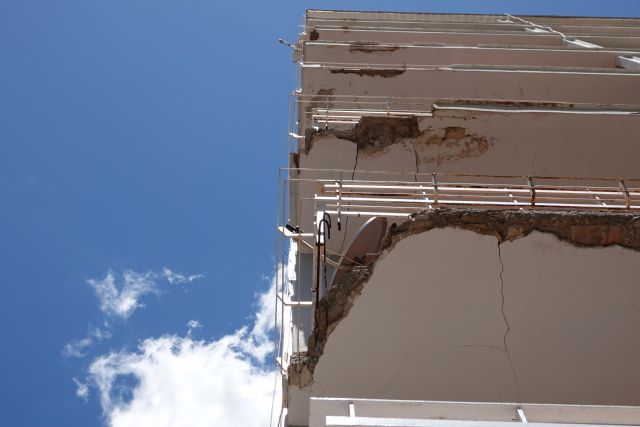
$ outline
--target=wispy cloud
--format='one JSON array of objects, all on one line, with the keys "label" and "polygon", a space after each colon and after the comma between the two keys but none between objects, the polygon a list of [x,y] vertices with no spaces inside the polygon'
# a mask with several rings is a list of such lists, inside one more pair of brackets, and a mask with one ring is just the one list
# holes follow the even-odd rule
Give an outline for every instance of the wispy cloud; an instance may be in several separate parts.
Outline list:
[{"label": "wispy cloud", "polygon": [[[145,306],[140,300],[145,296],[151,294],[160,294],[160,287],[158,283],[165,280],[171,284],[188,283],[204,277],[200,274],[188,275],[177,273],[166,267],[159,273],[151,271],[142,273],[129,270],[123,271],[119,277],[110,269],[104,278],[99,279],[93,278],[88,279],[87,283],[93,288],[99,301],[100,310],[109,318],[119,318],[126,321],[138,308]],[[84,338],[70,341],[63,346],[62,355],[71,358],[85,358],[92,345],[105,339],[111,338],[111,329],[109,321],[105,320],[103,329],[97,328],[90,328],[87,334]],[[200,325],[196,326],[190,326],[189,333]]]},{"label": "wispy cloud", "polygon": [[107,327],[103,330],[99,328],[90,328],[86,337],[78,340],[73,340],[64,345],[62,352],[63,356],[74,358],[81,358],[86,356],[86,352],[95,342],[99,342],[103,340],[111,337],[111,332]]},{"label": "wispy cloud", "polygon": [[122,272],[122,279],[119,285],[116,284],[116,278],[113,272],[109,271],[104,279],[88,279],[87,282],[94,290],[100,302],[100,308],[103,313],[107,315],[121,318],[126,320],[131,316],[136,309],[143,306],[139,301],[142,296],[149,294],[158,294],[159,292],[157,285],[151,272],[143,273],[139,273],[129,270]]},{"label": "wispy cloud", "polygon": [[176,284],[189,283],[195,280],[199,279],[204,278],[203,274],[186,275],[174,272],[170,269],[166,267],[163,268],[162,276],[171,284]]},{"label": "wispy cloud", "polygon": [[190,337],[193,331],[197,329],[202,328],[202,326],[200,322],[196,320],[191,320],[187,323],[188,329],[187,336]]},{"label": "wispy cloud", "polygon": [[92,338],[88,337],[78,340],[74,340],[67,343],[64,345],[62,352],[65,357],[81,358],[86,356],[86,349],[91,346],[93,342]]},{"label": "wispy cloud", "polygon": [[88,279],[87,283],[93,288],[100,302],[100,310],[109,317],[116,317],[126,320],[139,308],[145,306],[140,301],[145,295],[154,294],[158,295],[160,291],[158,281],[165,280],[172,284],[188,283],[204,277],[202,274],[188,275],[177,273],[165,267],[161,274],[150,271],[142,273],[129,270],[125,270],[118,281],[112,270],[102,279]]},{"label": "wispy cloud", "polygon": [[76,396],[82,399],[86,402],[88,400],[89,394],[89,389],[88,385],[80,381],[74,377],[72,379],[76,386]]},{"label": "wispy cloud", "polygon": [[[276,381],[276,372],[265,363],[273,348],[273,343],[268,337],[273,325],[273,280],[270,289],[263,294],[258,295],[255,317],[252,327],[244,327],[234,333],[213,341],[194,340],[190,333],[201,324],[195,320],[188,323],[189,331],[185,337],[169,335],[143,340],[136,351],[113,352],[95,359],[90,366],[88,378],[97,389],[103,411],[110,426],[114,427],[213,426],[230,426],[263,427],[269,425],[272,398]],[[276,414],[280,411],[276,403]]]}]

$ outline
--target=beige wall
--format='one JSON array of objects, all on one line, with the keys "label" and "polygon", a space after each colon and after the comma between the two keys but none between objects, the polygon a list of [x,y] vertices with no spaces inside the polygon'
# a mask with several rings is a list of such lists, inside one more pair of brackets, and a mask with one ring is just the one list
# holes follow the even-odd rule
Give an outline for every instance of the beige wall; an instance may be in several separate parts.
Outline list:
[{"label": "beige wall", "polygon": [[[330,337],[324,355],[316,369],[315,379],[327,395],[418,399],[640,405],[640,370],[636,368],[640,355],[640,254],[621,248],[580,249],[560,242],[552,235],[538,234],[498,246],[495,238],[453,229],[431,231],[411,237],[399,244],[378,266],[355,306]],[[505,333],[508,353],[503,349]],[[509,355],[512,359],[515,377],[510,366]],[[510,327],[508,332],[503,312]]]},{"label": "beige wall", "polygon": [[[560,241],[554,235],[538,233],[498,246],[496,238],[468,231],[448,228],[429,231],[404,239],[376,265],[373,275],[347,316],[330,335],[314,374],[314,383],[304,392],[292,386],[294,396],[305,399],[311,396],[352,397],[402,399],[583,404],[640,405],[640,368],[640,254],[620,247],[596,248],[579,248]],[[303,405],[289,408],[293,420],[307,416]]]}]

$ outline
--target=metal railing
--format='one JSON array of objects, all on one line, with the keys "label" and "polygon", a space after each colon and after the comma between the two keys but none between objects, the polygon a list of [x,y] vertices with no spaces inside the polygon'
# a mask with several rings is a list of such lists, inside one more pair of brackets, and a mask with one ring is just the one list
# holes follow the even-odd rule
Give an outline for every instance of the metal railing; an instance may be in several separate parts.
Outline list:
[{"label": "metal railing", "polygon": [[640,210],[640,180],[518,177],[492,177],[439,174],[433,173],[429,181],[421,181],[319,180],[320,190],[315,196],[316,200],[324,204],[324,211],[330,214],[365,216],[388,216],[399,217],[408,216],[417,211],[442,207],[478,207],[512,209],[531,208],[582,210]]},{"label": "metal railing", "polygon": [[317,397],[310,400],[310,427],[358,426],[421,427],[520,427],[524,425],[539,427],[636,426],[640,425],[640,407],[636,406],[575,405],[479,402],[462,402],[345,398]]},{"label": "metal railing", "polygon": [[354,125],[364,116],[413,116],[420,117],[431,116],[435,98],[410,97],[343,95],[308,95],[297,92],[293,92],[290,96],[289,119],[289,136],[293,135],[293,129],[307,129],[311,128],[324,129],[334,125]]},{"label": "metal railing", "polygon": [[363,116],[422,117],[432,116],[435,110],[446,108],[464,109],[473,108],[493,109],[508,108],[503,111],[534,110],[543,110],[547,112],[604,113],[639,113],[640,105],[632,105],[576,103],[522,103],[518,105],[498,101],[484,100],[466,100],[439,98],[383,96],[355,95],[339,95],[325,94],[307,95],[295,90],[289,97],[289,114],[288,127],[290,152],[298,148],[297,141],[302,139],[304,135],[296,135],[299,129],[323,129],[332,128],[336,125],[355,125]]},{"label": "metal railing", "polygon": [[[515,209],[534,210],[609,211],[613,212],[640,211],[640,179],[519,176],[498,176],[461,174],[370,171],[355,171],[299,168],[280,170],[279,182],[276,245],[276,314],[275,335],[277,364],[285,374],[292,355],[306,351],[306,338],[300,318],[312,318],[313,300],[302,299],[300,261],[301,248],[312,254],[315,261],[318,249],[315,243],[317,239],[316,220],[319,211],[335,216],[378,217],[407,217],[416,212],[442,207],[455,208]],[[321,261],[336,268],[334,260],[345,254],[326,251],[330,256]],[[320,292],[315,278],[306,278],[304,282]],[[374,177],[378,179],[342,179],[358,175]],[[309,226],[296,232],[295,227],[301,225],[304,218]],[[294,216],[289,213],[292,206],[298,211]]]}]

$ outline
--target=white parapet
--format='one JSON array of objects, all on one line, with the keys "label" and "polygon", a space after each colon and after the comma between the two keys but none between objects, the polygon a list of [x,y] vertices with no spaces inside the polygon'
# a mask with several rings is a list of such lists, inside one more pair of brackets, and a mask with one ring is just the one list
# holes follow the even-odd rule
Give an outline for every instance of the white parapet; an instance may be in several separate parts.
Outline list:
[{"label": "white parapet", "polygon": [[309,427],[365,426],[390,427],[518,427],[525,423],[531,427],[623,426],[640,426],[640,407],[614,406],[560,405],[501,403],[454,402],[360,399],[330,398],[311,398]]}]

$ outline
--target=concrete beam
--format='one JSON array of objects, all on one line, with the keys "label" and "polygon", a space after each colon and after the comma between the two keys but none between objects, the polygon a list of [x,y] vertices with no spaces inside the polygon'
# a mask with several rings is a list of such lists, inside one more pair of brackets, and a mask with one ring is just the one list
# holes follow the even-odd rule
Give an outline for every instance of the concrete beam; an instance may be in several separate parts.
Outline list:
[{"label": "concrete beam", "polygon": [[355,44],[343,42],[305,42],[304,47],[304,61],[309,62],[354,63],[385,64],[389,65],[398,64],[445,66],[456,64],[475,65],[512,65],[535,66],[611,68],[615,66],[615,56],[621,53],[601,50],[571,49],[556,48],[550,49],[537,49],[502,47],[439,46],[423,46],[395,44]]},{"label": "concrete beam", "polygon": [[494,44],[518,46],[562,46],[561,37],[556,34],[534,33],[529,32],[513,33],[461,32],[416,31],[398,30],[356,30],[334,29],[322,29],[318,30],[308,30],[310,40],[337,41],[350,41],[357,40],[363,42],[368,41],[406,43],[428,43],[435,44],[468,45],[472,46],[486,44]]}]

